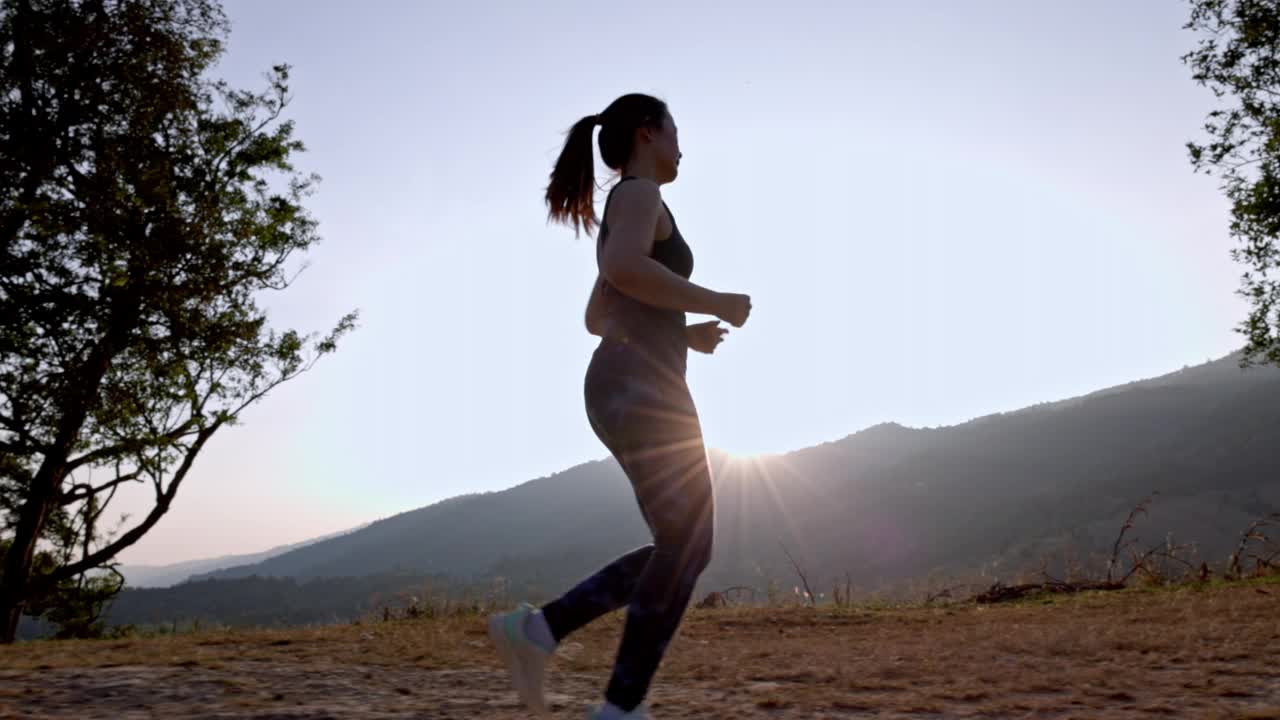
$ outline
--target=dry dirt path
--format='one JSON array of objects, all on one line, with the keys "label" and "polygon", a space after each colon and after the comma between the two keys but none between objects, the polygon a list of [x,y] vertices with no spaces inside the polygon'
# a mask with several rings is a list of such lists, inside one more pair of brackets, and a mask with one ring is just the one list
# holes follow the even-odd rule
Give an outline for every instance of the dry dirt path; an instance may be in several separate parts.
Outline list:
[{"label": "dry dirt path", "polygon": [[[735,609],[694,612],[674,644],[651,697],[654,720],[705,718],[1272,718],[1280,720],[1280,583],[1198,591],[1114,594],[1015,606],[880,610]],[[153,639],[26,643],[0,649],[0,718],[254,718],[258,720],[525,719],[487,644],[480,617],[455,618],[271,631],[222,631]],[[603,686],[621,623],[616,615],[572,638],[555,662],[549,684],[556,717],[580,720]]]}]

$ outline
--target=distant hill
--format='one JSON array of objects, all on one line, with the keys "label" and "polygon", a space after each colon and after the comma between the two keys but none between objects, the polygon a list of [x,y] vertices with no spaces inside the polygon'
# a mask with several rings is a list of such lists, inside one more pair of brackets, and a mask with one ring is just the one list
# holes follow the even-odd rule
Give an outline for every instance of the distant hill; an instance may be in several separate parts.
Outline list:
[{"label": "distant hill", "polygon": [[341,536],[365,527],[358,527],[291,544],[278,546],[258,553],[222,556],[216,558],[200,559],[159,566],[147,565],[125,565],[118,568],[124,576],[128,587],[137,588],[164,588],[186,581],[194,575],[201,575],[227,568],[251,565],[306,546]]},{"label": "distant hill", "polygon": [[[849,572],[859,587],[869,588],[935,572],[1011,572],[1058,548],[1098,552],[1109,544],[1129,508],[1156,489],[1162,494],[1136,530],[1144,540],[1174,537],[1198,542],[1205,557],[1220,561],[1250,517],[1280,509],[1280,369],[1239,369],[1234,355],[1207,364],[1065,400],[984,417],[951,427],[918,430],[886,422],[839,440],[787,454],[739,461],[717,452],[711,454],[716,483],[717,525],[715,557],[704,579],[704,589],[795,577],[779,547],[784,544],[821,584]],[[220,570],[197,578],[234,578],[255,575],[306,579],[403,572],[447,575],[470,581],[496,575],[559,589],[611,557],[648,539],[629,486],[615,461],[594,461],[499,492],[461,496],[376,522],[360,530],[250,564]]]}]

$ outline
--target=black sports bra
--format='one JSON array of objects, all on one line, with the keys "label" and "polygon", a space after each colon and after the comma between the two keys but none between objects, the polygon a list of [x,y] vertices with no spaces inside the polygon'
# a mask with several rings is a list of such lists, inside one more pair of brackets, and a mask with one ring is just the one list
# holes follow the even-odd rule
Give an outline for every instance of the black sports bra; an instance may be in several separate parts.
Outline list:
[{"label": "black sports bra", "polygon": [[[610,284],[606,278],[603,282],[604,313],[608,327],[605,337],[639,344],[653,352],[652,356],[666,363],[672,363],[683,371],[687,358],[686,318],[684,312],[653,306],[626,295]],[[672,234],[666,239],[654,242],[651,257],[686,279],[691,278],[694,262],[691,249],[682,236],[672,215]],[[609,203],[616,188],[635,176],[623,176],[610,192],[605,202],[605,216],[602,220],[597,237],[597,260],[608,237],[607,212]],[[670,211],[664,201],[663,206],[670,217]]]},{"label": "black sports bra", "polygon": [[[655,242],[651,254],[654,259],[686,279],[691,278],[694,262],[691,249],[682,236],[671,212],[664,202],[663,206],[672,223],[672,233],[667,239]],[[602,247],[608,236],[607,215],[608,207],[614,191],[624,182],[635,179],[635,176],[624,176],[614,185],[606,199],[604,212],[598,234],[598,250]]]}]

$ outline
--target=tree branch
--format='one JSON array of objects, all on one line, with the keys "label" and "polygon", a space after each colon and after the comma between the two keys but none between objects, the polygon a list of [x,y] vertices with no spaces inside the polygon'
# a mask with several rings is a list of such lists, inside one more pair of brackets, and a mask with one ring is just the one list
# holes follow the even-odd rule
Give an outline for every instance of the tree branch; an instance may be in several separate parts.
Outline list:
[{"label": "tree branch", "polygon": [[[217,156],[213,160],[212,167],[216,174],[223,171],[222,163],[227,160],[235,153],[240,151],[248,141],[252,139],[280,117],[288,103],[288,99],[283,92],[277,90],[276,95],[277,102],[265,118],[260,121],[257,125],[252,127],[238,139],[231,143]],[[235,173],[227,173],[229,180]],[[224,93],[223,101],[227,102],[227,97]]]},{"label": "tree branch", "polygon": [[[0,412],[0,424],[5,430],[19,437],[20,444],[15,445],[2,440],[6,445],[12,448],[24,448],[27,452],[34,451],[41,452],[44,448],[43,444],[38,441],[23,424],[18,422],[13,418]],[[19,452],[19,449],[13,449],[12,452]]]},{"label": "tree branch", "polygon": [[783,544],[779,540],[779,545],[799,576],[803,585],[810,605],[816,605],[816,596],[812,591],[806,577],[805,573]]},{"label": "tree branch", "polygon": [[[135,471],[118,477],[98,487],[94,487],[87,483],[78,483],[72,487],[72,492],[64,494],[61,499],[60,504],[64,506],[87,499],[100,493],[114,488],[125,483],[138,480],[141,476],[141,471]],[[83,493],[76,493],[75,490],[83,490]]]},{"label": "tree branch", "polygon": [[[1108,563],[1107,582],[1112,582],[1115,569],[1120,551],[1129,545],[1122,544],[1125,534],[1135,526],[1136,517],[1140,514],[1147,515],[1147,508],[1157,493],[1152,494],[1132,508],[1123,524],[1113,545],[1113,550]],[[1133,573],[1131,569],[1126,578]]]},{"label": "tree branch", "polygon": [[1155,545],[1144,553],[1140,555],[1134,552],[1134,563],[1130,569],[1117,583],[1120,585],[1124,585],[1130,577],[1140,570],[1149,571],[1146,566],[1146,562],[1159,551],[1162,545]]},{"label": "tree branch", "polygon": [[193,435],[199,431],[192,431],[197,424],[195,415],[185,422],[172,430],[149,439],[126,441],[92,451],[72,460],[68,461],[68,472],[90,465],[98,464],[104,461],[113,459],[127,453],[134,452],[150,447],[174,442]]},{"label": "tree branch", "polygon": [[141,523],[128,531],[115,541],[73,564],[66,565],[39,579],[38,586],[43,588],[73,577],[99,566],[115,557],[119,552],[131,546],[144,536],[167,512],[181,484],[193,464],[195,459],[207,441],[222,424],[218,421],[200,432],[195,442],[188,450],[181,464],[174,474],[167,489],[158,496],[156,504]]}]

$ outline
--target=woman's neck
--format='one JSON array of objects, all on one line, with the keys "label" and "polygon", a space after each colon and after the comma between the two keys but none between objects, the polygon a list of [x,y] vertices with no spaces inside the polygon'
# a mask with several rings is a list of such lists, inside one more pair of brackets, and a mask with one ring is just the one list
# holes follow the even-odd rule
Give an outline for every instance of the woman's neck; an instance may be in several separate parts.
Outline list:
[{"label": "woman's neck", "polygon": [[649,156],[647,157],[637,157],[630,160],[623,168],[622,175],[649,179],[657,184],[661,184],[659,180],[655,162],[653,157]]}]

